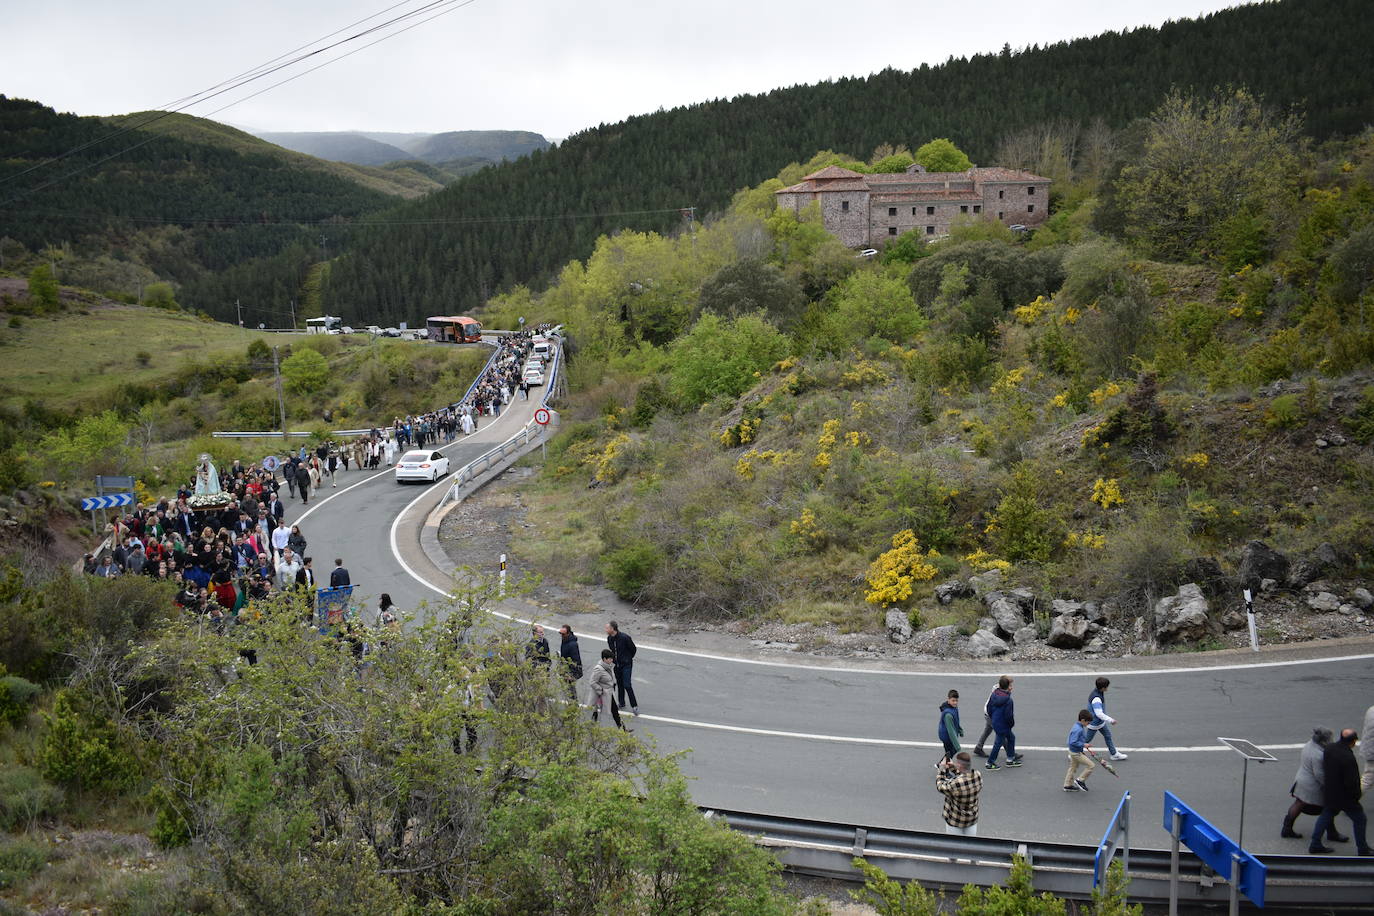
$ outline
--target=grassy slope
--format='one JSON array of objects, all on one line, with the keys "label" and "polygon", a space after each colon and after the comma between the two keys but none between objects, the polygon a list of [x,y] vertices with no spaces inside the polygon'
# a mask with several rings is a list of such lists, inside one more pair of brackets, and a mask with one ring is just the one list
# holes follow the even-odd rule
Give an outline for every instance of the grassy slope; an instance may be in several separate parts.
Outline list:
[{"label": "grassy slope", "polygon": [[[293,167],[321,172],[346,179],[373,190],[405,198],[415,198],[441,187],[441,183],[413,169],[396,170],[328,161],[283,148],[225,124],[184,114],[171,114],[140,129],[169,136],[188,142],[224,147],[243,153],[254,153],[272,156]],[[106,122],[120,126],[145,121],[158,112],[145,111],[103,118]]]},{"label": "grassy slope", "polygon": [[[260,334],[222,323],[203,321],[189,315],[142,307],[106,303],[48,316],[25,318],[20,328],[6,328],[0,337],[4,363],[0,373],[0,404],[20,404],[32,397],[60,409],[98,406],[102,393],[124,383],[155,383],[192,358],[209,363],[222,354],[242,354],[251,340],[260,336],[271,345],[285,345],[304,335]],[[145,365],[137,357],[141,352],[149,356]]]}]

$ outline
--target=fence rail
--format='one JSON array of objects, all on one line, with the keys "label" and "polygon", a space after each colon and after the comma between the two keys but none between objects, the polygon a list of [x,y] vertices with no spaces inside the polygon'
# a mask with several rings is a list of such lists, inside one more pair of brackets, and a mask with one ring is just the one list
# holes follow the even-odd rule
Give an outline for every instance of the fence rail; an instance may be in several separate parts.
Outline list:
[{"label": "fence rail", "polygon": [[[1034,867],[1036,888],[1067,897],[1086,898],[1091,895],[1097,847],[873,828],[718,809],[703,809],[705,814],[755,838],[759,844],[774,850],[789,871],[859,883],[864,879],[852,866],[853,857],[862,856],[894,878],[953,888],[969,883],[986,886],[1003,883],[1010,870],[1013,855],[1022,855]],[[1322,859],[1306,856],[1259,856],[1268,868],[1266,903],[1271,907],[1369,913],[1374,892],[1374,861],[1363,859]],[[1160,903],[1168,902],[1170,851],[1133,849],[1129,860],[1130,897],[1133,902]],[[1192,854],[1184,856],[1179,899],[1183,903],[1225,905],[1228,897],[1226,882]]]}]

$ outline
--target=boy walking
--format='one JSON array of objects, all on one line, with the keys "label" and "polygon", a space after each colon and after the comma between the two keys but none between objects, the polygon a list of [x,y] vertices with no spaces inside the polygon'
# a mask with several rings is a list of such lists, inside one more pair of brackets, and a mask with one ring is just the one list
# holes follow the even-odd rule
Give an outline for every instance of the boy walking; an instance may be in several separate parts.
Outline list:
[{"label": "boy walking", "polygon": [[1063,787],[1064,792],[1089,791],[1085,781],[1096,766],[1085,750],[1091,738],[1089,727],[1093,720],[1093,715],[1088,709],[1083,709],[1078,712],[1077,720],[1070,732],[1067,740],[1069,763]]},{"label": "boy walking", "polygon": [[1095,688],[1089,696],[1089,708],[1093,715],[1093,719],[1089,727],[1093,731],[1101,733],[1106,744],[1109,753],[1112,760],[1127,760],[1127,754],[1119,752],[1114,742],[1110,726],[1116,724],[1117,720],[1108,714],[1105,709],[1105,694],[1110,684],[1110,680],[1106,677],[1098,677],[1095,682]]},{"label": "boy walking", "polygon": [[946,700],[939,708],[938,736],[942,743],[944,752],[941,764],[951,761],[961,750],[959,739],[963,736],[958,710],[959,694],[957,690],[952,689],[948,691]]}]

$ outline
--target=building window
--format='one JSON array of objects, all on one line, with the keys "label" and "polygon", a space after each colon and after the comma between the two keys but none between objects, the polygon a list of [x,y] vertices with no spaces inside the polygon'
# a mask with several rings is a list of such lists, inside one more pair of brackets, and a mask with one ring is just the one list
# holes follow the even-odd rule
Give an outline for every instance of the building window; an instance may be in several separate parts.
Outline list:
[{"label": "building window", "polygon": [[926,225],[926,235],[935,235],[935,226],[931,225]]},{"label": "building window", "polygon": [[888,215],[895,217],[897,214],[897,207],[890,207],[888,210]]},{"label": "building window", "polygon": [[1026,191],[1027,195],[1035,195],[1035,186],[1028,186]]},{"label": "building window", "polygon": [[913,216],[917,215],[917,208],[912,206],[911,213]]},{"label": "building window", "polygon": [[1027,212],[1029,213],[1033,213],[1035,209],[1034,205],[1032,204],[1031,204],[1027,206]]},{"label": "building window", "polygon": [[973,213],[977,214],[981,212],[981,205],[973,205]]},{"label": "building window", "polygon": [[849,212],[849,201],[841,201],[841,208],[842,212]]},{"label": "building window", "polygon": [[934,215],[935,211],[935,206],[927,206],[926,211],[927,215]]},{"label": "building window", "polygon": [[1004,190],[999,190],[998,195],[999,200],[1004,198]]},{"label": "building window", "polygon": [[1004,219],[1004,213],[1000,211],[998,213],[998,217],[999,221]]},{"label": "building window", "polygon": [[961,205],[960,210],[961,213],[966,214],[970,211],[968,205]]},{"label": "building window", "polygon": [[888,228],[888,232],[889,236],[894,236],[898,235],[897,228],[898,227],[892,226]]}]

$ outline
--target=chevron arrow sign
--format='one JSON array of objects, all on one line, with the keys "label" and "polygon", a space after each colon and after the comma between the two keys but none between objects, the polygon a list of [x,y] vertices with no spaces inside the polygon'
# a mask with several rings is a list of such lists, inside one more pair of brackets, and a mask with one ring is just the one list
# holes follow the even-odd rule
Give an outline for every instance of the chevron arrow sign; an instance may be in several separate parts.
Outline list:
[{"label": "chevron arrow sign", "polygon": [[85,498],[81,501],[81,510],[86,511],[118,507],[133,504],[133,495],[129,493]]}]

